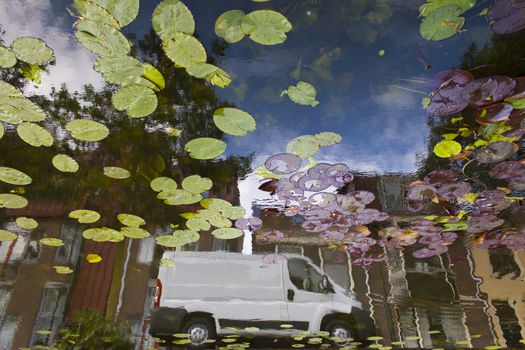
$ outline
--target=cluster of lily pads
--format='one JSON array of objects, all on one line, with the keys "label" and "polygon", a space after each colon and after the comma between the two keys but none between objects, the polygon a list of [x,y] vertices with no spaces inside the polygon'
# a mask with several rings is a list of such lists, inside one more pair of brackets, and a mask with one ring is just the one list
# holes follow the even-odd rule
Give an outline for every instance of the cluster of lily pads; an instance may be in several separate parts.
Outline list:
[{"label": "cluster of lily pads", "polygon": [[165,83],[162,74],[149,63],[145,64],[130,56],[131,44],[121,32],[121,28],[132,22],[139,13],[139,0],[110,1],[106,0],[75,0],[70,10],[71,14],[79,18],[75,25],[76,30],[75,37],[84,47],[100,56],[93,68],[102,74],[104,79],[109,83],[121,85],[120,89],[114,95],[112,100],[116,110],[125,110],[130,117],[137,118],[144,117],[154,112],[157,106],[157,98],[155,93],[164,88]]},{"label": "cluster of lily pads", "polygon": [[164,51],[167,57],[174,62],[176,68],[185,68],[188,74],[197,78],[201,78],[206,80],[212,84],[223,88],[231,83],[231,79],[228,73],[218,67],[211,64],[207,63],[207,56],[205,48],[199,40],[193,36],[195,29],[195,22],[192,14],[188,8],[180,0],[165,0],[158,4],[153,13],[152,21],[154,30],[161,39]]},{"label": "cluster of lily pads", "polygon": [[[428,1],[419,8],[420,17],[424,17],[420,27],[420,33],[422,37],[428,40],[438,41],[450,38],[460,32],[465,22],[464,13],[476,5],[476,0],[426,0]],[[494,0],[490,6],[481,11],[479,15],[486,15],[491,29],[494,33],[501,34],[508,34],[525,29],[525,3],[522,1],[510,0]]]}]

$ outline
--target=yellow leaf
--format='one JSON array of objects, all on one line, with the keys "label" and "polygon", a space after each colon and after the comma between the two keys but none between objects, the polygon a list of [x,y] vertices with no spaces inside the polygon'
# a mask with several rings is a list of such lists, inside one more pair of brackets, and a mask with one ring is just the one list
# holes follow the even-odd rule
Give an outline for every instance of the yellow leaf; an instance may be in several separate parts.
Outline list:
[{"label": "yellow leaf", "polygon": [[91,253],[87,255],[86,260],[90,263],[98,263],[102,261],[102,257],[97,254],[91,254]]},{"label": "yellow leaf", "polygon": [[435,145],[434,150],[434,154],[435,154],[439,157],[444,158],[448,158],[454,155],[456,155],[460,153],[462,149],[461,145],[458,142],[449,140],[444,140],[446,141],[442,141]]}]

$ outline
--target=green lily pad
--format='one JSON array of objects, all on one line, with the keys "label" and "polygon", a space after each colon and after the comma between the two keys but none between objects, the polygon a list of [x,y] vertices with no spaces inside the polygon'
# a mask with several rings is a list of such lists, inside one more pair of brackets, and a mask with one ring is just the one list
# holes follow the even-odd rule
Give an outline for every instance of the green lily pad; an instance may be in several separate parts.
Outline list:
[{"label": "green lily pad", "polygon": [[186,227],[194,231],[206,231],[210,229],[211,225],[205,220],[201,218],[193,218],[186,221]]},{"label": "green lily pad", "polygon": [[286,152],[295,154],[301,158],[306,159],[311,157],[318,152],[319,148],[319,144],[317,139],[311,135],[304,135],[297,137],[290,141],[287,145]]},{"label": "green lily pad", "polygon": [[37,228],[39,225],[37,221],[35,219],[26,217],[18,217],[15,221],[18,226],[23,229],[27,230],[31,230]]},{"label": "green lily pad", "polygon": [[292,26],[285,16],[277,12],[269,10],[259,10],[250,13],[243,17],[241,24],[243,30],[245,34],[249,35],[250,39],[260,44],[267,45],[273,45],[283,43],[287,37],[285,33],[289,32],[292,28]]},{"label": "green lily pad", "polygon": [[12,241],[16,239],[17,239],[18,236],[15,234],[11,232],[3,230],[0,230],[0,242],[7,241]]},{"label": "green lily pad", "polygon": [[143,64],[134,58],[129,56],[119,56],[117,57],[100,57],[95,63],[93,67],[96,71],[100,72],[103,76],[104,80],[110,83],[124,85],[128,85],[136,83],[141,77],[144,71]]},{"label": "green lily pad", "polygon": [[0,80],[0,97],[16,97],[25,98],[21,91],[16,88],[10,84],[4,81]]},{"label": "green lily pad", "polygon": [[31,122],[36,122],[43,121],[46,117],[46,115],[39,106],[27,99],[22,95],[19,97],[8,96],[0,94],[0,120],[12,124],[19,124],[24,121]]},{"label": "green lily pad", "polygon": [[445,140],[436,144],[434,148],[434,154],[442,158],[450,158],[451,156],[459,154],[461,152],[462,148],[461,144],[455,141]]},{"label": "green lily pad", "polygon": [[309,105],[313,107],[320,103],[316,100],[316,90],[314,86],[305,82],[301,81],[295,86],[290,86],[288,89],[281,92],[281,96],[288,94],[289,98],[294,102],[301,105]]},{"label": "green lily pad", "polygon": [[213,184],[212,180],[208,178],[203,178],[198,175],[192,175],[183,179],[182,184],[183,189],[189,192],[194,193],[201,193],[209,190],[212,188]]},{"label": "green lily pad", "polygon": [[246,112],[236,108],[224,107],[226,108],[220,108],[215,111],[213,117],[214,122],[218,129],[226,133],[236,136],[243,136],[250,132],[254,131],[256,128],[256,122],[252,116]]},{"label": "green lily pad", "polygon": [[139,239],[146,238],[150,236],[150,233],[144,229],[137,227],[124,227],[122,228],[121,229],[121,233],[126,237],[130,238]]},{"label": "green lily pad", "polygon": [[155,192],[169,191],[173,191],[177,189],[177,185],[176,181],[171,178],[167,177],[158,177],[151,181],[150,186]]},{"label": "green lily pad", "polygon": [[191,35],[194,33],[195,28],[195,24],[193,16],[188,8],[180,0],[164,0],[156,7],[153,13],[152,20],[153,28],[157,34],[163,41],[174,38],[176,34],[182,32]]},{"label": "green lily pad", "polygon": [[200,201],[200,205],[204,208],[220,212],[230,207],[233,207],[231,203],[225,200],[218,198],[207,198]]},{"label": "green lily pad", "polygon": [[225,208],[221,211],[223,216],[231,220],[236,220],[241,218],[246,214],[246,210],[244,208],[237,206],[233,206]]},{"label": "green lily pad", "polygon": [[75,0],[72,6],[73,10],[69,12],[75,16],[90,20],[95,22],[99,22],[104,23],[113,27],[118,30],[120,30],[120,25],[116,19],[103,7],[96,3],[90,0]]},{"label": "green lily pad", "polygon": [[40,243],[47,246],[56,247],[64,246],[64,242],[61,239],[55,238],[46,237],[39,240],[39,244]]},{"label": "green lily pad", "polygon": [[320,146],[331,146],[339,143],[343,140],[340,134],[333,132],[321,132],[314,135],[314,137]]},{"label": "green lily pad", "polygon": [[53,57],[53,50],[48,47],[44,41],[38,38],[28,37],[21,37],[14,40],[11,45],[11,48],[16,58],[27,63],[35,65],[43,65],[48,63]]},{"label": "green lily pad", "polygon": [[76,27],[75,37],[85,48],[101,56],[126,56],[130,51],[131,47],[129,42],[123,34],[110,25],[85,19],[80,21]]},{"label": "green lily pad", "polygon": [[242,236],[244,232],[239,229],[235,228],[220,228],[213,231],[212,230],[212,235],[217,238],[222,239],[234,239]]},{"label": "green lily pad", "polygon": [[223,141],[212,138],[204,137],[191,140],[184,147],[185,151],[189,152],[191,158],[206,160],[215,158],[221,155],[225,152],[227,146]]},{"label": "green lily pad", "polygon": [[458,16],[463,12],[460,7],[454,5],[448,6],[440,7],[426,17],[421,24],[420,31],[421,36],[425,39],[433,41],[440,41],[452,37],[460,31],[464,24],[466,18]]},{"label": "green lily pad", "polygon": [[196,64],[186,68],[187,73],[192,76],[198,78],[204,79],[216,86],[223,88],[231,83],[231,78],[228,73],[221,69],[213,65],[206,63],[202,63]]},{"label": "green lily pad", "polygon": [[2,193],[4,194],[0,194],[0,208],[17,209],[25,208],[28,204],[28,200],[23,197],[19,195],[7,193]]},{"label": "green lily pad", "polygon": [[215,31],[216,35],[222,38],[229,43],[235,43],[243,39],[245,35],[245,33],[241,25],[241,23],[245,15],[244,11],[238,10],[231,10],[226,12],[225,12],[218,17],[215,23]]},{"label": "green lily pad", "polygon": [[1,122],[0,124],[0,139],[2,139],[4,135],[5,131],[4,130],[3,124]]},{"label": "green lily pad", "polygon": [[178,247],[183,246],[187,244],[197,242],[201,236],[197,232],[190,230],[177,230],[171,235],[160,236],[155,238],[157,244],[166,247]]},{"label": "green lily pad", "polygon": [[22,140],[32,146],[37,147],[43,146],[48,147],[52,145],[54,141],[52,135],[42,127],[36,124],[27,122],[23,122],[17,126],[17,133]]},{"label": "green lily pad", "polygon": [[63,154],[58,154],[53,157],[52,162],[53,166],[58,170],[62,172],[69,173],[74,173],[78,171],[79,169],[79,165],[74,159],[67,155]]},{"label": "green lily pad", "polygon": [[138,216],[130,214],[119,214],[117,217],[118,219],[123,225],[131,227],[139,227],[146,224],[146,221],[142,218]]},{"label": "green lily pad", "polygon": [[53,266],[53,269],[54,267],[56,273],[61,274],[70,274],[74,272],[70,267],[66,266]]},{"label": "green lily pad", "polygon": [[122,28],[132,22],[137,16],[139,12],[139,0],[92,0],[107,10],[119,23]]},{"label": "green lily pad", "polygon": [[165,81],[163,75],[152,65],[148,63],[144,63],[146,64],[143,64],[143,77],[148,80],[152,82],[159,89],[164,89],[165,87]]},{"label": "green lily pad", "polygon": [[167,56],[174,62],[176,66],[185,68],[197,64],[206,62],[207,56],[205,49],[199,40],[192,36],[184,33],[176,33],[173,38],[165,41],[163,43],[164,50]]},{"label": "green lily pad", "polygon": [[96,242],[117,242],[121,241],[125,238],[122,233],[113,229],[105,227],[100,228],[94,228],[85,230],[82,234],[85,239],[90,239]]},{"label": "green lily pad", "polygon": [[0,68],[8,68],[13,67],[16,63],[16,57],[12,51],[11,49],[4,47],[0,45]]},{"label": "green lily pad", "polygon": [[31,177],[24,173],[16,169],[8,167],[0,167],[0,181],[11,184],[16,185],[29,185],[32,181]]},{"label": "green lily pad", "polygon": [[109,130],[106,126],[102,124],[92,120],[82,119],[77,119],[68,123],[65,127],[71,133],[72,137],[81,141],[85,141],[92,142],[100,141],[106,138],[109,134]]},{"label": "green lily pad", "polygon": [[186,205],[193,204],[199,202],[202,198],[201,194],[193,193],[182,189],[178,189],[173,191],[166,191],[159,193],[158,198],[164,200],[164,204],[169,205],[177,206],[178,205]]},{"label": "green lily pad", "polygon": [[76,210],[69,213],[69,218],[76,219],[80,223],[86,224],[93,223],[97,222],[100,218],[101,217],[99,213],[95,211],[83,209],[79,209],[81,210]]},{"label": "green lily pad", "polygon": [[476,4],[476,0],[426,0],[428,1],[419,7],[419,12],[422,17],[426,17],[441,7],[453,5],[459,7],[463,13],[471,8]]},{"label": "green lily pad", "polygon": [[104,167],[104,175],[111,178],[116,179],[126,179],[130,177],[131,173],[127,170],[123,168],[119,167]]},{"label": "green lily pad", "polygon": [[217,213],[216,215],[212,216],[210,216],[207,220],[211,225],[216,227],[219,228],[228,228],[232,226],[232,221],[228,219],[221,215],[222,214]]},{"label": "green lily pad", "polygon": [[126,110],[128,115],[133,118],[142,118],[154,112],[157,107],[157,97],[153,90],[147,87],[136,85],[128,85],[130,86],[125,86],[116,92],[113,96],[112,100],[113,104],[117,110]]}]

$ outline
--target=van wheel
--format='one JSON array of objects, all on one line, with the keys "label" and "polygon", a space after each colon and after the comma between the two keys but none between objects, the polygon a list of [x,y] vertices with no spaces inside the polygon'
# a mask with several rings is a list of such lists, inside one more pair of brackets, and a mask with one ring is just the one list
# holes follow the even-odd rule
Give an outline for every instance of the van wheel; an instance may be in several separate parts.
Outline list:
[{"label": "van wheel", "polygon": [[[326,331],[329,332],[331,337],[342,339],[348,339],[353,338],[352,327],[350,323],[344,320],[336,319],[329,322],[326,326]],[[347,345],[353,340],[349,340],[344,342],[337,342],[337,344],[343,346]]]},{"label": "van wheel", "polygon": [[215,328],[210,319],[202,317],[191,318],[184,326],[183,329],[184,333],[190,334],[188,339],[191,341],[191,347],[196,348],[202,348],[206,346],[206,340],[212,339],[216,339],[216,333]]}]

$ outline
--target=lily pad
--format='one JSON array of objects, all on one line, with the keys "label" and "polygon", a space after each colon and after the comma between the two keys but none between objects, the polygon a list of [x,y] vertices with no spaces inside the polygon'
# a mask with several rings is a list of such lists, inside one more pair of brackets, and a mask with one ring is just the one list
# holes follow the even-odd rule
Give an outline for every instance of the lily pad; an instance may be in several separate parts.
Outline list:
[{"label": "lily pad", "polygon": [[81,210],[76,210],[69,213],[69,218],[76,219],[80,223],[86,224],[93,223],[97,222],[100,218],[100,214],[95,211],[83,209],[79,209]]},{"label": "lily pad", "polygon": [[197,232],[190,230],[176,230],[172,235],[168,235],[156,237],[156,244],[167,247],[177,247],[196,242],[199,240],[200,236]]},{"label": "lily pad", "polygon": [[202,195],[196,193],[192,193],[188,191],[182,189],[178,189],[174,191],[165,191],[160,193],[158,197],[160,199],[164,199],[164,204],[177,206],[178,205],[187,205],[196,203],[202,200]]},{"label": "lily pad", "polygon": [[99,22],[104,23],[113,27],[118,30],[120,30],[120,25],[113,15],[108,12],[109,11],[95,2],[90,0],[75,0],[73,4],[71,9],[68,9],[70,13],[74,16],[79,17],[90,20],[95,22]]},{"label": "lily pad", "polygon": [[438,157],[445,158],[450,158],[451,156],[456,155],[460,153],[462,149],[461,144],[457,143],[459,142],[446,140],[442,141],[435,145],[434,150],[434,155],[435,153]]},{"label": "lily pad", "polygon": [[2,139],[4,135],[5,131],[4,130],[3,124],[1,122],[0,124],[0,139]]},{"label": "lily pad", "polygon": [[461,8],[455,5],[451,5],[447,6],[444,6],[437,9],[428,15],[423,21],[420,27],[420,33],[423,38],[428,40],[437,41],[448,39],[458,33],[464,25],[465,19],[466,18],[458,16],[463,13]]},{"label": "lily pad", "polygon": [[229,206],[231,207],[224,208],[221,212],[224,217],[231,220],[236,220],[242,218],[245,214],[246,216],[246,210],[243,208],[239,206]]},{"label": "lily pad", "polygon": [[70,274],[74,272],[70,267],[66,266],[61,266],[57,265],[52,267],[54,268],[56,273],[61,274]]},{"label": "lily pad", "polygon": [[173,191],[177,189],[177,185],[176,181],[171,178],[167,177],[158,177],[151,181],[150,186],[155,192],[169,191]]},{"label": "lily pad", "polygon": [[3,95],[0,94],[0,120],[12,124],[19,124],[24,121],[31,122],[37,122],[42,121],[47,117],[40,107],[24,97],[23,95],[15,97]]},{"label": "lily pad", "polygon": [[265,162],[265,167],[270,171],[277,174],[289,174],[294,172],[299,169],[302,163],[302,159],[298,156],[294,154],[288,153],[283,153],[272,156]]},{"label": "lily pad", "polygon": [[220,212],[232,206],[228,201],[218,198],[207,198],[200,201],[201,206],[204,208],[219,212]]},{"label": "lily pad", "polygon": [[17,239],[18,236],[15,234],[11,232],[3,230],[0,230],[0,242],[7,241],[12,241],[16,239]]},{"label": "lily pad", "polygon": [[102,257],[100,255],[91,253],[86,255],[86,261],[88,261],[88,263],[98,263],[102,261]]},{"label": "lily pad", "polygon": [[231,83],[231,78],[228,73],[221,69],[213,65],[206,63],[202,63],[196,64],[186,68],[187,73],[192,76],[197,78],[201,78],[206,80],[212,84],[219,87],[223,88]]},{"label": "lily pad", "polygon": [[43,40],[38,38],[28,37],[21,37],[16,39],[12,42],[11,47],[12,51],[16,57],[18,59],[27,63],[35,65],[43,65],[48,63],[53,57],[53,50],[49,48]]},{"label": "lily pad", "polygon": [[109,134],[109,130],[106,126],[102,124],[92,120],[82,119],[77,119],[68,123],[65,127],[71,133],[72,137],[82,141],[94,142],[104,140]]},{"label": "lily pad", "polygon": [[187,191],[193,193],[201,193],[209,190],[212,188],[213,184],[212,180],[208,178],[203,178],[198,175],[192,175],[185,178],[182,182],[182,187]]},{"label": "lily pad", "polygon": [[137,227],[124,227],[122,228],[121,229],[121,233],[126,237],[130,238],[139,239],[146,238],[150,236],[150,233],[144,229]]},{"label": "lily pad", "polygon": [[301,105],[309,105],[314,107],[320,103],[316,99],[316,90],[314,86],[306,82],[301,81],[295,86],[290,86],[288,89],[281,92],[281,96],[288,94],[289,98],[294,102]]},{"label": "lily pad", "polygon": [[143,64],[143,77],[148,80],[152,82],[159,89],[164,89],[165,87],[165,81],[163,75],[152,65],[148,63],[144,63],[146,64]]},{"label": "lily pad", "polygon": [[94,228],[86,230],[82,234],[85,239],[90,239],[96,242],[117,242],[121,241],[125,238],[122,233],[107,227],[100,228]]},{"label": "lily pad", "polygon": [[494,33],[501,34],[510,34],[525,29],[525,3],[520,0],[497,0],[492,3],[487,13],[490,28]]},{"label": "lily pad", "polygon": [[241,23],[245,15],[244,11],[238,10],[231,10],[226,12],[225,12],[218,17],[215,23],[215,31],[216,35],[222,38],[229,43],[235,43],[243,39],[245,35],[245,33],[241,25]]},{"label": "lily pad", "polygon": [[17,126],[17,133],[22,140],[32,146],[37,147],[43,146],[50,147],[53,143],[53,138],[50,133],[40,126],[36,124],[27,122],[23,122]]},{"label": "lily pad", "polygon": [[27,185],[31,184],[32,180],[28,175],[16,169],[8,167],[0,167],[0,181],[10,184],[17,185]]},{"label": "lily pad", "polygon": [[25,198],[16,194],[6,193],[1,193],[0,196],[0,208],[17,209],[21,209],[27,207],[28,202]]},{"label": "lily pad", "polygon": [[153,13],[152,20],[153,27],[158,36],[164,41],[175,38],[175,35],[180,32],[192,35],[195,29],[195,24],[193,16],[188,8],[180,0],[164,0],[156,7]]},{"label": "lily pad", "polygon": [[295,154],[301,158],[306,159],[311,157],[318,152],[319,148],[319,144],[317,140],[314,136],[310,135],[304,135],[297,137],[290,141],[287,146],[286,151],[289,153]]},{"label": "lily pad", "polygon": [[157,107],[157,97],[153,90],[147,87],[136,85],[128,85],[130,86],[125,86],[119,90],[113,95],[112,102],[117,110],[125,110],[130,117],[135,118],[142,118],[154,112]]},{"label": "lily pad", "polygon": [[186,68],[196,64],[205,63],[207,58],[206,50],[205,49],[199,40],[192,36],[184,33],[176,33],[173,38],[165,41],[163,43],[164,50],[167,56],[174,62],[176,66]]},{"label": "lily pad", "polygon": [[51,238],[47,237],[39,240],[40,243],[47,246],[55,247],[59,247],[64,246],[64,242],[60,239],[56,238]]},{"label": "lily pad", "polygon": [[204,137],[191,140],[184,147],[185,151],[189,152],[191,158],[199,159],[203,160],[216,158],[224,153],[226,149],[226,143],[220,140],[212,138]]},{"label": "lily pad", "polygon": [[132,22],[137,16],[139,12],[139,0],[92,0],[107,10],[119,23],[122,28]]},{"label": "lily pad", "polygon": [[427,0],[427,2],[419,7],[419,12],[422,17],[426,17],[441,7],[453,5],[458,6],[463,13],[471,8],[476,4],[476,0]]},{"label": "lily pad", "polygon": [[54,167],[58,170],[62,172],[69,173],[74,173],[78,171],[79,169],[79,165],[74,159],[67,155],[63,154],[57,154],[59,155],[54,156],[52,160],[52,163]]},{"label": "lily pad", "polygon": [[16,63],[16,57],[14,53],[13,53],[11,49],[4,47],[0,45],[0,68],[8,68],[13,67]]},{"label": "lily pad", "polygon": [[244,232],[239,229],[235,228],[220,228],[213,231],[212,230],[212,235],[217,238],[222,239],[234,239],[242,236]]},{"label": "lily pad", "polygon": [[117,217],[118,219],[123,225],[131,227],[139,227],[146,224],[146,221],[142,218],[138,216],[130,214],[119,214]]},{"label": "lily pad", "polygon": [[39,225],[37,221],[35,219],[26,217],[20,217],[15,220],[15,221],[18,226],[23,229],[27,230],[31,230],[37,228]]},{"label": "lily pad", "polygon": [[127,170],[120,167],[104,167],[104,175],[111,178],[116,179],[126,179],[130,177],[131,173]]},{"label": "lily pad", "polygon": [[479,149],[475,155],[475,159],[479,162],[484,164],[488,164],[497,163],[502,161],[512,156],[515,152],[513,145],[510,143],[502,141],[491,143]]},{"label": "lily pad", "polygon": [[331,146],[339,143],[342,141],[342,137],[340,134],[333,132],[321,132],[314,135],[314,137],[320,146]]},{"label": "lily pad", "polygon": [[144,72],[144,68],[142,63],[134,58],[129,56],[118,56],[116,57],[100,57],[95,63],[93,67],[96,71],[100,72],[105,80],[110,83],[124,85],[128,85],[136,83],[140,79]]},{"label": "lily pad", "polygon": [[16,88],[10,84],[4,81],[0,80],[0,97],[17,97],[24,98],[24,96],[21,91]]},{"label": "lily pad", "polygon": [[85,19],[80,21],[76,27],[75,37],[85,48],[101,56],[125,56],[130,52],[131,46],[129,42],[122,33],[110,25]]},{"label": "lily pad", "polygon": [[477,106],[486,106],[501,101],[512,94],[516,85],[516,81],[514,79],[504,76],[491,76],[475,80],[466,85],[462,93],[465,99]]},{"label": "lily pad", "polygon": [[279,13],[271,10],[257,10],[259,11],[254,11],[243,17],[241,24],[243,30],[246,35],[249,35],[250,39],[260,44],[267,45],[273,45],[283,43],[287,38],[286,33],[292,29],[292,26],[286,17]]},{"label": "lily pad", "polygon": [[225,108],[220,108],[215,111],[213,117],[214,122],[218,129],[228,134],[236,136],[243,136],[250,132],[254,131],[256,128],[256,122],[252,116],[246,112],[236,108],[224,107]]},{"label": "lily pad", "polygon": [[199,218],[192,218],[186,221],[186,227],[192,230],[197,231],[205,231],[210,230],[211,226],[206,220]]}]

